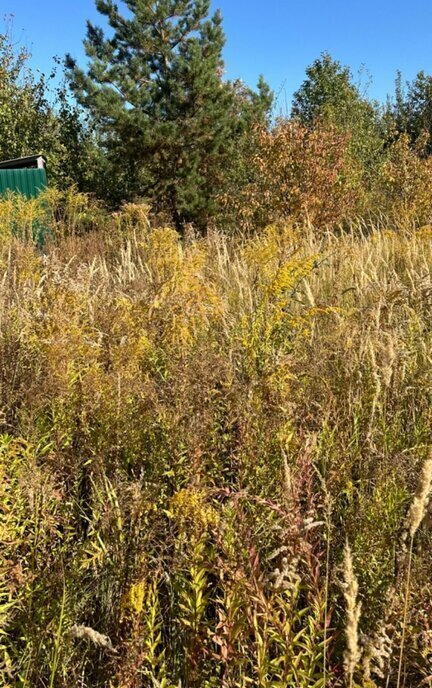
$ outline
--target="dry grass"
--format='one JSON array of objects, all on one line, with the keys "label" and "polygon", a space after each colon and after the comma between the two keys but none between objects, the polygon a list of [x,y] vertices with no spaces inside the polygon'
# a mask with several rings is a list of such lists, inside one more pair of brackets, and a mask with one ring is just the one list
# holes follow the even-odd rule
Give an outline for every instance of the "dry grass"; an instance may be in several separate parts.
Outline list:
[{"label": "dry grass", "polygon": [[[271,227],[259,238],[230,239],[213,232],[204,239],[187,236],[181,241],[170,228],[149,229],[146,212],[135,206],[105,222],[105,231],[81,232],[79,216],[60,225],[59,236],[42,254],[32,243],[5,237],[0,252],[0,573],[0,660],[2,684],[13,687],[207,687],[289,686],[296,688],[345,685],[346,631],[351,628],[341,587],[345,542],[350,542],[356,586],[352,619],[356,619],[355,661],[347,673],[355,686],[396,686],[399,654],[407,687],[428,680],[432,647],[430,573],[432,562],[425,492],[417,489],[431,441],[432,231],[428,228],[409,233],[357,228],[343,235],[313,233],[311,228]],[[410,507],[422,498],[422,516],[412,536],[408,610],[404,596],[408,561],[403,539]],[[87,228],[97,222],[97,214],[81,208]]]}]

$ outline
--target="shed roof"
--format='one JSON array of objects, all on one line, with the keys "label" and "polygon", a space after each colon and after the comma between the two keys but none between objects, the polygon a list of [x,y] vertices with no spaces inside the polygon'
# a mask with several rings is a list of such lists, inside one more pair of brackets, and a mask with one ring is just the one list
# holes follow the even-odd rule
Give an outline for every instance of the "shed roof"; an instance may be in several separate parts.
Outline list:
[{"label": "shed roof", "polygon": [[46,166],[46,159],[41,153],[36,155],[26,156],[24,157],[12,159],[4,161],[0,161],[0,169],[12,169],[35,168],[40,168],[44,169]]}]

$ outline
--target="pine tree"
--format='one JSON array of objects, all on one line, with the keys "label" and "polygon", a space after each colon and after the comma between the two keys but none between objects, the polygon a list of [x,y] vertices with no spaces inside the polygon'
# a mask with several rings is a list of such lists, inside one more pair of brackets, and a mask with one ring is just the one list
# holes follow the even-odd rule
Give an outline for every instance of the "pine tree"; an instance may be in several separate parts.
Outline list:
[{"label": "pine tree", "polygon": [[246,107],[242,107],[235,86],[223,80],[222,52],[225,41],[221,16],[218,12],[209,18],[210,0],[126,0],[127,13],[122,14],[113,0],[96,0],[98,12],[106,17],[114,34],[107,38],[101,28],[88,24],[85,46],[90,65],[87,72],[81,70],[69,55],[66,60],[72,87],[79,102],[89,110],[99,129],[112,181],[111,196],[115,202],[138,196],[151,200],[156,211],[168,211],[179,230],[189,221],[203,229],[217,210],[217,198],[223,186],[226,172],[235,161],[236,141],[247,125],[251,108],[260,118],[271,101],[264,85],[257,95],[250,93]]}]

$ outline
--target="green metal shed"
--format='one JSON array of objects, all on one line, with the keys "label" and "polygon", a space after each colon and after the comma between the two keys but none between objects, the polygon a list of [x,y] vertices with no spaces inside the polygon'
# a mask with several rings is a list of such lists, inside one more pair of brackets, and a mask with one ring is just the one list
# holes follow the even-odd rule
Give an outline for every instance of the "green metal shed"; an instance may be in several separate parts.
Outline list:
[{"label": "green metal shed", "polygon": [[46,159],[41,155],[34,155],[0,162],[0,195],[3,195],[9,191],[14,192],[19,192],[28,198],[37,197],[42,190],[47,187]]}]

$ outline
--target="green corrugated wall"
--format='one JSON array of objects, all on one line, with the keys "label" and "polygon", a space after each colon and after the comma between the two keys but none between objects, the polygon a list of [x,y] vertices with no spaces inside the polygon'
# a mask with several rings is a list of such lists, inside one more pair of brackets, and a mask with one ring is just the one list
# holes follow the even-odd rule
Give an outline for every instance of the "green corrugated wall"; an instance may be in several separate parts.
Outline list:
[{"label": "green corrugated wall", "polygon": [[[0,196],[5,195],[8,191],[13,192],[19,192],[28,198],[37,197],[42,190],[47,187],[47,177],[45,169],[41,168],[26,168],[22,169],[0,169]],[[37,241],[38,245],[42,248],[44,244],[44,237],[47,231],[46,228],[40,226],[38,222],[33,223],[33,239]],[[17,228],[11,228],[15,232]]]},{"label": "green corrugated wall", "polygon": [[14,192],[19,192],[29,198],[37,196],[47,185],[47,177],[45,169],[37,168],[30,168],[28,169],[0,169],[0,195],[5,194],[8,190]]}]

